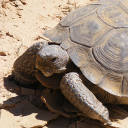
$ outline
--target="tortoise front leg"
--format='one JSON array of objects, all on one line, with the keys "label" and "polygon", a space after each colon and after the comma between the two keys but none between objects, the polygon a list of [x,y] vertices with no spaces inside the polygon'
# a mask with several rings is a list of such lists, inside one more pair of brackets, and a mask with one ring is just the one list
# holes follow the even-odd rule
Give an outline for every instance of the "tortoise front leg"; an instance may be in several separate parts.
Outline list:
[{"label": "tortoise front leg", "polygon": [[62,79],[60,86],[62,92],[65,97],[75,106],[83,113],[89,117],[93,119],[96,119],[101,121],[102,122],[110,124],[109,119],[109,113],[106,107],[103,106],[103,105],[95,96],[82,82],[82,81],[77,73],[73,72],[69,73],[67,73]]}]

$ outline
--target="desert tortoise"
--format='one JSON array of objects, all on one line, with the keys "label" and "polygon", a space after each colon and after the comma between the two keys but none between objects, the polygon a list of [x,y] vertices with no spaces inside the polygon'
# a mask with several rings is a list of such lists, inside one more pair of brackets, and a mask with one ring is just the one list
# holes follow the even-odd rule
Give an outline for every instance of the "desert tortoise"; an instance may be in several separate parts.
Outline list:
[{"label": "desert tortoise", "polygon": [[[99,101],[100,98],[107,103],[128,104],[128,4],[127,0],[102,0],[80,8],[72,12],[63,19],[60,22],[56,27],[50,30],[44,32],[44,36],[50,39],[53,43],[49,43],[49,45],[46,43],[37,43],[30,47],[23,55],[18,58],[14,64],[14,69],[15,79],[26,85],[32,84],[36,82],[37,80],[35,76],[36,71],[39,70],[47,77],[48,77],[55,73],[65,73],[61,81],[60,86],[62,92],[67,99],[81,111],[90,117],[90,118],[97,119],[103,122],[109,123],[109,113],[106,107],[103,106],[102,102]],[[78,69],[74,68],[73,64],[75,64]]]}]

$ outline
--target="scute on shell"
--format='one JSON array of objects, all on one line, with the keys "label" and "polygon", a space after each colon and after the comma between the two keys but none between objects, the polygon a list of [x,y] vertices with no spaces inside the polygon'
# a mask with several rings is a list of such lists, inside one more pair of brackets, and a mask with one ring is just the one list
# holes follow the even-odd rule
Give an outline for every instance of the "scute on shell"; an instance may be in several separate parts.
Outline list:
[{"label": "scute on shell", "polygon": [[[82,7],[72,12],[59,22],[59,26],[61,26],[61,31],[56,27],[53,29],[45,32],[44,35],[50,39],[58,44],[58,39],[59,41],[61,36],[63,40],[62,39],[59,43],[61,47],[67,51],[71,59],[75,65],[79,67],[84,76],[93,83],[98,85],[101,88],[113,95],[121,97],[124,99],[128,96],[128,51],[128,12],[128,4],[127,0],[120,0],[120,2],[117,0],[102,0],[96,3]],[[63,34],[59,37],[58,37],[57,33],[61,33],[63,29]],[[68,30],[68,32],[64,30]]]}]

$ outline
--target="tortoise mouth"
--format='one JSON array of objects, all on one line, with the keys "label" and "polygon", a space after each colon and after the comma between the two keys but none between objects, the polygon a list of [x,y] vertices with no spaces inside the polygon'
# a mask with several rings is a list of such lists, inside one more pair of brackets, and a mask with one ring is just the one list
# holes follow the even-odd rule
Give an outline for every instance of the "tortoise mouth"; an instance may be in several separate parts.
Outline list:
[{"label": "tortoise mouth", "polygon": [[53,73],[53,72],[52,68],[47,65],[48,66],[43,66],[43,63],[42,65],[40,61],[36,61],[36,68],[38,69],[47,77],[51,76]]},{"label": "tortoise mouth", "polygon": [[50,70],[45,71],[47,70],[41,72],[47,77],[49,77],[53,75],[53,72]]}]

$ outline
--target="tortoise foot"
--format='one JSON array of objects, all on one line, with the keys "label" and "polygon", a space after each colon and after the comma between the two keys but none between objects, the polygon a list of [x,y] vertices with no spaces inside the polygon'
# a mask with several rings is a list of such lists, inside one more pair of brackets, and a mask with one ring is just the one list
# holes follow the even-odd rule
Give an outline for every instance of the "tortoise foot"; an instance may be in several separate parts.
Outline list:
[{"label": "tortoise foot", "polygon": [[77,73],[73,72],[66,74],[62,79],[60,87],[63,94],[68,100],[82,112],[87,116],[93,119],[96,119],[101,121],[102,122],[110,124],[109,119],[109,113],[106,107],[103,106],[103,105],[95,96],[82,82],[82,81]]}]

